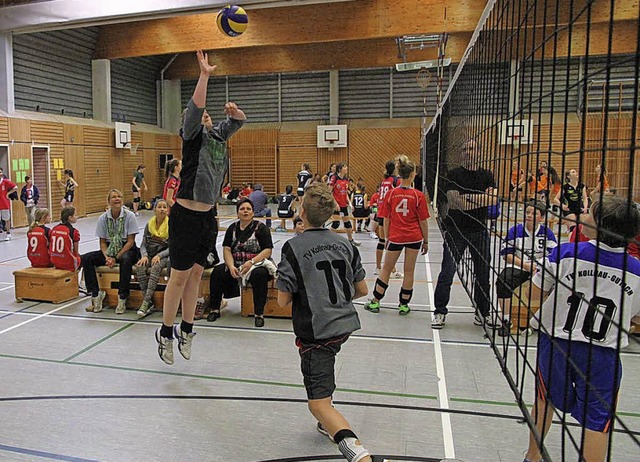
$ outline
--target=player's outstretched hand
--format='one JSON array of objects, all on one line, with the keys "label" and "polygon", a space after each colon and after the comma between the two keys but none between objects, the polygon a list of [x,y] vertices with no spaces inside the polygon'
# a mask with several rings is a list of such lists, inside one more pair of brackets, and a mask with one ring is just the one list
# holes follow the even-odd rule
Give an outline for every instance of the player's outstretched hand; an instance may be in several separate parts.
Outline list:
[{"label": "player's outstretched hand", "polygon": [[201,74],[212,75],[216,72],[217,66],[209,64],[208,59],[208,54],[202,52],[202,50],[198,50],[196,53],[200,69]]}]

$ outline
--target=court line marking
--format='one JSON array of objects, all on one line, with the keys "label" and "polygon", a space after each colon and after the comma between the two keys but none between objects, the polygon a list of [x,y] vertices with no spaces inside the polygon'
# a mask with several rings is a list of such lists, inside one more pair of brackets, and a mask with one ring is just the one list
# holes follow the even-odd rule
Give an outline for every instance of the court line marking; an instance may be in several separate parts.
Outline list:
[{"label": "court line marking", "polygon": [[95,459],[87,459],[71,456],[43,451],[0,444],[0,451],[15,453],[19,454],[35,456],[44,458],[63,461],[70,462],[99,462]]},{"label": "court line marking", "polygon": [[6,287],[0,288],[0,292],[11,289],[14,287],[14,284],[12,284]]},{"label": "court line marking", "polygon": [[[441,342],[440,337],[440,333],[438,329],[432,329],[432,334],[436,364],[436,370],[438,378],[438,394],[440,407],[449,410],[449,405]],[[450,414],[444,411],[441,416],[443,431],[443,439],[446,459],[455,459],[455,450],[453,438]],[[425,263],[427,278],[427,292],[432,305],[434,302],[434,291],[428,251],[425,255]],[[432,320],[435,315],[432,312]]]},{"label": "court line marking", "polygon": [[[60,360],[8,354],[0,354],[0,358],[31,361],[61,365],[87,367],[150,374],[200,379],[254,385],[280,386],[282,387],[303,389],[305,385],[297,383],[280,382],[232,377],[226,377],[161,370],[147,369],[82,362],[64,362]],[[343,388],[336,388],[336,391],[346,393],[393,397],[434,401],[438,400],[438,396],[432,395],[414,394],[361,389]],[[451,397],[449,401],[470,404],[509,407],[518,407],[515,402],[509,402],[457,397]],[[640,418],[640,413],[618,411],[616,414]],[[29,400],[29,397],[21,397],[22,400]],[[7,400],[0,397],[0,402]],[[440,408],[445,414],[447,410]],[[521,418],[520,414],[513,417]]]},{"label": "court line marking", "polygon": [[63,360],[64,363],[66,363],[99,345],[104,342],[117,335],[135,324],[131,322],[121,327],[115,331],[105,336],[88,346],[68,357]]},{"label": "court line marking", "polygon": [[1,335],[15,329],[44,317],[46,317],[52,314],[67,308],[79,302],[84,300],[84,298],[81,298],[49,311],[45,313],[40,314],[30,319],[24,321],[20,323],[0,331],[0,335]]}]

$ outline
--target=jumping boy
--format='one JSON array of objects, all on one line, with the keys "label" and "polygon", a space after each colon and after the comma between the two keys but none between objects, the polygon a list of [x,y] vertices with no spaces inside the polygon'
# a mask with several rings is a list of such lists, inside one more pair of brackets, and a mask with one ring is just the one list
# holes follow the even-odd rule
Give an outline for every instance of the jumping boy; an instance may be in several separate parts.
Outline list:
[{"label": "jumping boy", "polygon": [[344,417],[332,405],[332,396],[335,389],[335,357],[352,332],[360,329],[360,321],[352,300],[366,295],[368,291],[359,251],[344,238],[322,227],[334,211],[336,206],[331,192],[325,184],[314,184],[307,188],[300,207],[300,214],[306,230],[299,236],[286,242],[282,250],[282,259],[278,267],[278,302],[282,306],[292,303],[293,326],[301,361],[301,368],[307,393],[309,410],[318,421],[317,430],[330,437],[338,446],[341,453],[350,462],[371,462],[371,455],[362,445]]}]

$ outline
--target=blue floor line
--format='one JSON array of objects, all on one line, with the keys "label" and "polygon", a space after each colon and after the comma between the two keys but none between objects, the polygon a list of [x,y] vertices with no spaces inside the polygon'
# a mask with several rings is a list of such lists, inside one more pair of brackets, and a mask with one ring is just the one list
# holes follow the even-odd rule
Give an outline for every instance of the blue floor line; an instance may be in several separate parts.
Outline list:
[{"label": "blue floor line", "polygon": [[0,444],[0,451],[4,451],[28,455],[31,455],[49,459],[56,460],[71,462],[98,462],[97,460],[91,459],[87,459],[69,456],[47,452],[23,448],[11,446]]}]

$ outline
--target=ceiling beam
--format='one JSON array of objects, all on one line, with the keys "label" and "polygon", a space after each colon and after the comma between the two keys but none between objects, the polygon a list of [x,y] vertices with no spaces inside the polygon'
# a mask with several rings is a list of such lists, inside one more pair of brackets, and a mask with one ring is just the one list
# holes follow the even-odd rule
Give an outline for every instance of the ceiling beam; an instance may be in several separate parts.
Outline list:
[{"label": "ceiling beam", "polygon": [[[74,0],[51,0],[44,2],[37,2],[3,8],[0,18],[0,32],[11,32],[18,33],[37,32],[75,27],[84,27],[129,21],[158,19],[180,15],[212,12],[228,4],[228,0],[165,0],[120,0],[98,1]],[[245,9],[266,8],[321,3],[348,2],[353,0],[235,0],[235,4],[242,5]]]},{"label": "ceiling beam", "polygon": [[[215,14],[204,14],[103,27],[95,51],[95,58],[119,58],[184,52],[202,49],[244,48],[255,46],[284,46],[296,44],[386,38],[392,38],[409,34],[440,33],[445,30],[444,17],[444,2],[440,0],[361,0],[357,2],[301,6],[273,9],[263,9],[252,11],[249,15],[249,27],[242,36],[233,38],[225,36],[216,29]],[[448,32],[473,31],[486,0],[468,0],[464,2],[452,2],[447,8],[447,21],[446,28]]]},{"label": "ceiling beam", "polygon": [[[470,32],[474,30],[487,0],[360,0],[355,2],[297,6],[273,9],[259,9],[249,12],[249,29],[241,37],[231,38],[218,32],[215,25],[215,13],[176,17],[158,20],[113,25],[102,27],[95,53],[96,58],[118,58],[187,52],[202,49],[211,50],[267,46],[284,46],[307,43],[390,38],[413,34]],[[569,22],[570,9],[565,6],[566,0],[549,0],[537,3],[537,9],[531,9],[526,17],[521,11],[521,23],[526,26],[540,25],[565,24]],[[616,0],[614,17],[615,21],[638,20],[638,0]],[[603,0],[594,2],[591,9],[590,24],[609,23],[609,3]],[[512,12],[506,11],[495,15],[502,18],[497,27],[522,28],[517,15],[511,24]],[[589,0],[573,0],[573,14],[578,15],[588,4]],[[587,15],[583,12],[575,21],[575,25],[587,22]],[[556,4],[560,5],[556,19]]]},{"label": "ceiling beam", "polygon": [[[384,67],[392,67],[401,60],[397,57],[397,46],[392,39],[375,39],[364,41],[350,41],[280,46],[256,47],[216,50],[209,53],[209,61],[218,66],[217,75],[245,75],[265,73],[321,71],[336,69],[350,69]],[[194,53],[186,53],[180,55],[169,68],[164,76],[169,79],[197,79],[200,71]],[[454,61],[459,61],[471,37],[471,33],[462,33],[451,36],[447,46],[447,56],[455,56]],[[432,48],[423,50],[410,50],[407,55],[407,61],[417,61],[437,59],[437,50]]]}]

